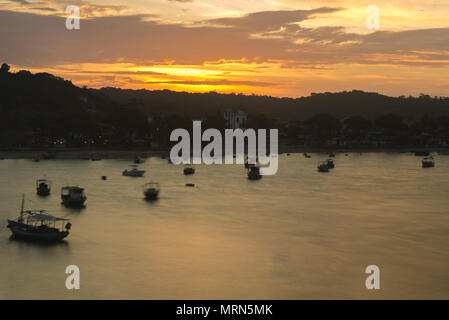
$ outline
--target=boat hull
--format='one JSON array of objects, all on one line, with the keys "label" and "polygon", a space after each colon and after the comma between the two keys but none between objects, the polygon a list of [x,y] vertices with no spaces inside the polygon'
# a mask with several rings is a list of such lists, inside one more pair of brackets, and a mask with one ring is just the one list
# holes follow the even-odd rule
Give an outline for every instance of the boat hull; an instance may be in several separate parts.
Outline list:
[{"label": "boat hull", "polygon": [[14,237],[19,239],[35,241],[51,242],[60,241],[65,238],[69,235],[69,231],[47,232],[39,232],[35,230],[29,228],[25,225],[8,219],[8,227],[11,231]]},{"label": "boat hull", "polygon": [[144,192],[145,195],[145,199],[148,200],[157,200],[158,198],[158,196],[159,192],[155,191],[148,191]]},{"label": "boat hull", "polygon": [[86,197],[82,198],[72,198],[69,196],[61,196],[62,203],[67,206],[83,206],[87,198]]}]

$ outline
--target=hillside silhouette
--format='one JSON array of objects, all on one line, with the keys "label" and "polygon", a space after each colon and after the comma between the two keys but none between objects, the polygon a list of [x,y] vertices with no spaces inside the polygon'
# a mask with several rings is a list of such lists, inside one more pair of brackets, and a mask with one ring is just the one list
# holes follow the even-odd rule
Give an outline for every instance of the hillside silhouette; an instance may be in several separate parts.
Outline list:
[{"label": "hillside silhouette", "polygon": [[[449,114],[449,98],[428,96],[423,94],[418,97],[393,97],[355,90],[349,92],[321,93],[299,98],[280,98],[268,96],[233,94],[176,92],[167,90],[133,90],[108,87],[97,89],[76,86],[72,82],[47,73],[34,74],[24,70],[14,73],[10,72],[8,65],[2,64],[0,71],[0,84],[2,91],[0,102],[0,146],[44,145],[59,137],[71,140],[71,146],[82,146],[86,144],[112,144],[123,146],[137,139],[168,141],[171,130],[178,127],[191,127],[191,120],[195,118],[209,119],[204,126],[224,129],[223,114],[224,109],[244,110],[248,115],[248,125],[256,128],[273,127],[286,122],[296,123],[296,126],[289,126],[284,135],[291,135],[291,141],[298,141],[298,136],[309,136],[311,141],[322,141],[341,135],[344,127],[351,127],[351,132],[345,134],[363,139],[369,130],[374,131],[380,128],[391,135],[399,136],[395,129],[401,128],[400,136],[410,136],[438,129],[444,140]],[[407,121],[416,123],[413,128],[402,124]],[[152,117],[153,122],[147,120]]]}]

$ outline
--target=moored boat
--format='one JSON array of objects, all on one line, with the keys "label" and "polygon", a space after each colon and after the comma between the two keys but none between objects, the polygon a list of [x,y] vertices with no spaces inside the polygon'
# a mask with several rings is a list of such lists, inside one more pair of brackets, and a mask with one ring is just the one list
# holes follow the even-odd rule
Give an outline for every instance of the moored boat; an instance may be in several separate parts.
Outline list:
[{"label": "moored boat", "polygon": [[134,168],[131,170],[125,169],[122,173],[123,176],[140,177],[142,177],[145,173],[147,171],[143,170],[140,170],[136,168]]},{"label": "moored boat", "polygon": [[260,172],[260,167],[255,166],[251,166],[248,171],[247,176],[249,180],[258,180],[262,178],[262,176]]},{"label": "moored boat", "polygon": [[333,159],[328,159],[327,161],[327,165],[329,168],[330,169],[336,168],[335,167],[335,163]]},{"label": "moored boat", "polygon": [[43,179],[38,179],[36,182],[36,186],[37,194],[41,196],[47,196],[50,194],[51,190],[51,183],[49,180]]},{"label": "moored boat", "polygon": [[83,188],[76,186],[66,186],[61,189],[61,199],[64,205],[69,206],[82,206],[86,200],[87,198],[85,195],[84,190]]},{"label": "moored boat", "polygon": [[184,175],[188,175],[196,173],[195,172],[195,168],[189,165],[185,167],[184,170]]},{"label": "moored boat", "polygon": [[318,168],[317,166],[319,172],[329,172],[329,168],[328,163],[327,161],[322,161],[318,164]]},{"label": "moored boat", "polygon": [[144,196],[145,194],[145,199],[150,200],[154,200],[158,199],[160,188],[159,183],[155,182],[149,182],[143,186]]},{"label": "moored boat", "polygon": [[434,167],[435,165],[435,163],[433,157],[427,157],[422,160],[422,166],[423,168],[427,168]]},{"label": "moored boat", "polygon": [[60,241],[69,235],[69,231],[71,228],[71,224],[68,219],[55,217],[49,214],[44,210],[28,210],[24,211],[24,198],[23,196],[20,216],[15,220],[8,219],[8,224],[7,226],[11,231],[14,237],[27,240],[38,241]]}]

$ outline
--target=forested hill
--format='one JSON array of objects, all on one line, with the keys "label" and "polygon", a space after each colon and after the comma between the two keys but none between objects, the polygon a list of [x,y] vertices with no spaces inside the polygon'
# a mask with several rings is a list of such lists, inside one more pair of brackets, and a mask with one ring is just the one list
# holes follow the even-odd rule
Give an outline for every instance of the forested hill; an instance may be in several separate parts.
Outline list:
[{"label": "forested hill", "polygon": [[66,131],[75,128],[95,126],[101,124],[119,126],[125,123],[138,125],[138,119],[142,120],[142,115],[153,113],[172,114],[189,117],[202,117],[215,116],[227,108],[244,110],[250,115],[254,114],[289,120],[304,120],[317,113],[329,113],[340,119],[352,115],[362,115],[367,118],[373,119],[383,114],[392,113],[407,118],[418,119],[425,114],[432,116],[449,115],[449,98],[434,98],[424,95],[417,97],[390,97],[374,93],[358,91],[313,94],[307,97],[295,98],[280,98],[265,96],[234,94],[173,92],[168,90],[134,90],[114,88],[90,89],[78,87],[68,81],[47,73],[32,74],[27,71],[9,72],[9,67],[4,64],[0,72],[0,85],[1,91],[0,108],[2,125],[18,129],[22,126],[42,124],[43,127],[56,127]]},{"label": "forested hill", "polygon": [[288,120],[304,120],[318,113],[328,113],[340,118],[355,115],[362,115],[368,118],[373,119],[383,114],[392,113],[408,118],[418,119],[425,114],[432,116],[449,115],[449,99],[422,95],[418,97],[390,97],[376,93],[371,93],[355,90],[348,92],[311,94],[311,96],[298,98],[279,98],[267,96],[246,95],[240,94],[197,93],[175,92],[167,90],[135,90],[112,88],[103,88],[98,90],[118,103],[127,104],[138,104],[149,110],[156,112],[184,114],[195,116],[203,115],[208,116],[213,115],[226,108],[240,109],[244,110],[249,114],[264,114],[268,116]]}]

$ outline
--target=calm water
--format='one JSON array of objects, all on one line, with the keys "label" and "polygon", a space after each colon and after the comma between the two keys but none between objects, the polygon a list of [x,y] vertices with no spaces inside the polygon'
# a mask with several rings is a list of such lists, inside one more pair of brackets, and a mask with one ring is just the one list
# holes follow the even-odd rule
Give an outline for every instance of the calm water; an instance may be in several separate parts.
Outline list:
[{"label": "calm water", "polygon": [[[326,155],[314,154],[310,160],[298,154],[281,155],[278,174],[258,181],[247,181],[243,166],[197,166],[197,174],[184,177],[181,166],[168,165],[167,160],[152,157],[139,167],[147,170],[145,178],[124,177],[120,174],[132,161],[106,160],[96,162],[81,160],[44,160],[38,163],[27,160],[0,160],[0,298],[19,299],[79,299],[297,299],[320,298],[449,298],[449,157],[436,156],[436,168],[421,169],[420,158],[409,154],[354,154],[336,156],[336,169],[327,174],[316,172],[316,163]],[[11,240],[6,218],[17,218],[22,192],[27,194],[26,208],[31,209],[46,209],[54,215],[72,219],[72,232],[64,243],[52,245],[39,245]],[[68,184],[84,186],[88,197],[86,209],[80,210],[67,209],[60,204],[60,187]],[[379,265],[381,272],[381,289],[376,292],[365,289],[365,267],[372,264]],[[79,266],[81,273],[81,289],[68,291],[65,287],[65,267],[72,264]],[[149,180],[161,182],[160,199],[152,204],[143,200],[142,185]],[[53,181],[52,196],[45,198],[36,197],[34,187],[35,179],[44,177]],[[186,188],[185,183],[196,183],[196,188]],[[108,175],[108,180],[102,182],[101,175]]]}]

